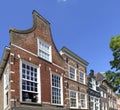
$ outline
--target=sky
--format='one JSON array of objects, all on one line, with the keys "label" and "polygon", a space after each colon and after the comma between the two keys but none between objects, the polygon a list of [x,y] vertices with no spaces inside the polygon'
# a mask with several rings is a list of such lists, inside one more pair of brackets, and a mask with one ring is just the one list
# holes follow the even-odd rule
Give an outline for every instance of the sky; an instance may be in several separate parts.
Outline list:
[{"label": "sky", "polygon": [[0,59],[2,58],[4,47],[7,46],[9,47],[9,39],[10,41],[9,30],[11,28],[13,28],[21,30],[25,30],[31,28],[33,24],[32,11],[35,10],[46,19],[50,22],[50,23],[52,34],[53,39],[56,46],[59,51],[64,46],[65,46],[82,58],[88,62],[89,62],[89,64],[87,68],[87,73],[89,73],[90,69],[93,69],[96,73],[99,72],[104,72],[108,70],[110,70],[111,67],[109,63],[110,60],[113,60],[112,52],[109,47],[109,44],[112,36],[116,36],[120,34],[120,0],[1,0],[0,7]]}]

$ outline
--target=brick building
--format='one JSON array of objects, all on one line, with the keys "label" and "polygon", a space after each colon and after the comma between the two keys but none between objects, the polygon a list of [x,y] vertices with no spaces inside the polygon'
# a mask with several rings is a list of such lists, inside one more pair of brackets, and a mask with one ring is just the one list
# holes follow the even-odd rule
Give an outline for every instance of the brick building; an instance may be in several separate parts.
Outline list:
[{"label": "brick building", "polygon": [[99,90],[101,95],[100,100],[100,106],[101,110],[108,110],[108,102],[107,89],[107,81],[104,75],[100,73],[96,73],[98,74],[95,74],[96,80],[98,81],[99,85]]},{"label": "brick building", "polygon": [[117,106],[118,110],[120,110],[120,98],[118,96],[117,98]]},{"label": "brick building", "polygon": [[98,81],[97,82],[96,78],[94,74],[94,70],[90,70],[90,72],[88,76],[88,87],[89,101],[89,110],[100,110],[100,93]]},{"label": "brick building", "polygon": [[88,62],[81,58],[70,50],[68,48],[64,47],[63,47],[60,52],[65,61],[65,104],[66,108],[83,110],[84,108],[84,110],[88,110],[88,92],[87,94],[88,88],[87,83],[86,70],[88,63]]},{"label": "brick building", "polygon": [[101,105],[101,110],[117,110],[118,109],[117,106],[117,95],[114,93],[113,88],[113,87],[107,80],[104,73],[97,73],[96,76],[97,82],[98,80],[100,87],[99,85],[100,89],[101,97],[101,103],[100,101]]},{"label": "brick building", "polygon": [[[59,53],[57,49],[52,38],[50,27],[50,23],[45,19],[41,15],[35,11],[33,11],[33,25],[31,29],[25,30],[17,30],[13,28],[9,30],[10,34],[10,47],[5,47],[0,65],[0,110],[58,110],[69,110],[73,109],[78,110],[100,110],[100,106],[102,103],[106,104],[106,99],[108,102],[108,106],[107,106],[109,110],[117,110],[117,103],[116,96],[112,90],[112,86],[105,80],[101,83],[99,92],[99,85],[96,80],[91,74],[87,78],[87,71],[88,62],[83,59],[77,55],[67,48],[63,47]],[[103,96],[100,103],[100,90],[104,95],[106,92],[106,86],[107,88],[107,99]]]},{"label": "brick building", "polygon": [[1,89],[0,96],[0,110],[10,110],[14,107],[14,110],[49,110],[47,109],[52,110],[56,109],[60,110],[64,110],[64,87],[63,89],[64,83],[64,61],[63,59],[56,48],[56,47],[53,41],[50,28],[50,23],[35,11],[33,11],[33,27],[27,30],[22,30],[24,31],[14,29],[10,29],[10,48],[6,47],[4,52],[0,66],[0,85]]}]

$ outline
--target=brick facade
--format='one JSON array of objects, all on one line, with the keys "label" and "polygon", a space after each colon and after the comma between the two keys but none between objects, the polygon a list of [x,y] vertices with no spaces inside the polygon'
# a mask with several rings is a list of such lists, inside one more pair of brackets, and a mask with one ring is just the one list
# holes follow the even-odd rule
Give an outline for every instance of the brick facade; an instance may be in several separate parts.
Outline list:
[{"label": "brick facade", "polygon": [[[76,109],[82,110],[83,109],[88,109],[87,92],[88,89],[87,84],[86,72],[86,68],[88,64],[86,61],[79,57],[74,53],[65,47],[64,46],[61,50],[61,54],[64,59],[66,63],[65,64],[65,106],[68,108],[72,108],[71,106],[70,95],[70,91],[74,91],[76,92],[78,96],[77,98],[77,102],[75,103],[77,103],[76,107],[77,105]],[[76,72],[75,74],[77,75],[75,76],[76,78],[75,80],[71,78],[70,77],[70,66],[74,68],[75,68]],[[83,108],[81,106],[81,93],[84,93],[86,98],[85,101],[85,106],[87,107]],[[82,83],[84,84],[80,83],[80,72],[83,72],[84,74],[84,81],[86,82]],[[75,109],[74,107],[73,109]]]},{"label": "brick facade", "polygon": [[118,110],[120,110],[120,98],[117,98],[117,106]]},{"label": "brick facade", "polygon": [[[50,23],[46,20],[40,15],[35,11],[33,11],[33,22],[34,20],[33,26],[32,28],[24,31],[17,30],[15,29],[10,29],[10,58],[9,56],[10,64],[10,76],[9,74],[10,80],[9,85],[10,93],[9,95],[11,104],[10,102],[9,104],[10,108],[15,107],[19,107],[20,109],[24,107],[30,107],[42,109],[43,107],[47,109],[49,108],[54,109],[54,108],[63,109],[64,107],[62,103],[62,106],[57,106],[51,103],[51,74],[54,73],[55,73],[61,76],[62,80],[62,85],[64,85],[64,77],[63,79],[64,73],[64,61],[63,59],[56,48],[52,38],[50,27]],[[21,67],[20,65],[22,61],[24,61],[32,65],[34,65],[38,67],[40,71],[39,73],[40,85],[40,93],[38,97],[40,97],[40,104],[29,103],[25,103],[21,101],[21,89],[20,89],[22,84],[21,81]],[[38,55],[38,41],[39,39],[43,41],[51,46],[52,56],[51,56],[52,61],[47,61],[42,58],[41,59]],[[64,99],[64,88],[62,92],[63,96],[63,101]],[[0,79],[2,79],[0,85],[1,83],[1,88],[3,88],[2,86],[3,78]],[[1,92],[0,95],[3,95],[3,92]],[[0,104],[2,104],[2,99]],[[3,108],[0,109],[3,110]]]},{"label": "brick facade", "polygon": [[97,73],[96,75],[96,79],[97,79],[100,85],[101,99],[101,110],[103,106],[102,107],[102,103],[106,104],[105,103],[107,104],[107,108],[105,107],[104,106],[104,110],[117,110],[117,97],[113,90],[113,86],[110,84],[106,78],[104,73]]},{"label": "brick facade", "polygon": [[[0,110],[57,110],[72,110],[70,109],[79,110],[89,110],[89,92],[88,85],[87,68],[88,62],[81,58],[66,47],[63,47],[59,53],[53,41],[50,27],[50,23],[39,14],[35,11],[33,11],[33,25],[31,29],[25,30],[18,30],[11,28],[9,32],[10,34],[10,48],[6,47],[0,64]],[[112,98],[112,102],[116,103],[116,96],[112,94],[114,92],[106,94],[108,98]],[[106,99],[100,99],[104,102],[106,102]],[[109,84],[105,82],[106,86],[109,86]],[[42,51],[43,47],[46,50]],[[8,69],[9,72],[7,72],[7,67]],[[46,51],[48,52],[46,56]],[[107,99],[107,101],[111,102]],[[111,91],[111,85],[110,88]]]}]

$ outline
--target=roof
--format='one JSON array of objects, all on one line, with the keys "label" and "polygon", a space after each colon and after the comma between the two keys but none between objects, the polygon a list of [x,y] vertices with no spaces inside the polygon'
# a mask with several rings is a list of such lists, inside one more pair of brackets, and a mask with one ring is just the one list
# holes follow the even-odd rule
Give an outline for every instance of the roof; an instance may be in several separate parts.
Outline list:
[{"label": "roof", "polygon": [[9,47],[5,47],[4,51],[0,64],[0,79],[4,71],[6,64],[7,63],[10,51],[10,48]]},{"label": "roof", "polygon": [[97,81],[102,81],[106,79],[107,78],[103,75],[104,74],[99,73],[95,74],[95,76]]},{"label": "roof", "polygon": [[96,75],[96,79],[97,81],[103,83],[101,82],[106,82],[106,83],[109,87],[114,88],[111,84],[106,78],[106,76],[102,73],[96,73],[98,74],[94,74]]},{"label": "roof", "polygon": [[68,48],[64,47],[61,49],[61,53],[63,53],[67,56],[79,63],[81,63],[85,65],[83,66],[87,66],[89,63],[85,60],[70,50]]}]

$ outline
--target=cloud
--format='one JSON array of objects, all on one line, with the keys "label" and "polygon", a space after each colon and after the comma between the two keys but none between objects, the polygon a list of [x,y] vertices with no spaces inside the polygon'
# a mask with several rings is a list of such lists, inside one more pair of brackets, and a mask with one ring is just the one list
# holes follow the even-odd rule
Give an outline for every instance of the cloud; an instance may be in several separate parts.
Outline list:
[{"label": "cloud", "polygon": [[66,2],[68,0],[56,0],[59,2]]}]

